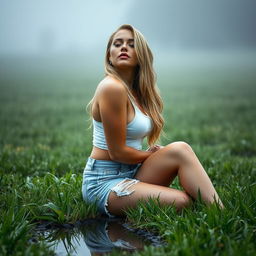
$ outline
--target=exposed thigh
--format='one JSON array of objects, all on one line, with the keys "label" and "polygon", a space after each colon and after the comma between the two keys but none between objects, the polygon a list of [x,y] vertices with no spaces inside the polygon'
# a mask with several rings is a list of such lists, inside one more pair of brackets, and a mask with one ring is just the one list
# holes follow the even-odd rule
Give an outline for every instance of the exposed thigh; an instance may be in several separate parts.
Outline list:
[{"label": "exposed thigh", "polygon": [[137,173],[136,172],[135,178],[143,182],[153,184],[164,186],[169,186],[172,181],[176,177],[178,169],[178,162],[174,155],[171,155],[168,146],[166,146],[154,153],[144,161]]},{"label": "exposed thigh", "polygon": [[155,198],[159,198],[161,204],[174,204],[179,210],[189,203],[190,199],[188,195],[185,192],[167,187],[141,182],[137,182],[139,183],[134,184],[131,188],[134,192],[127,196],[117,196],[116,192],[111,191],[109,195],[108,202],[108,208],[107,206],[109,212],[115,215],[123,215],[123,211],[129,207],[135,207],[139,200],[148,200],[149,197]]}]

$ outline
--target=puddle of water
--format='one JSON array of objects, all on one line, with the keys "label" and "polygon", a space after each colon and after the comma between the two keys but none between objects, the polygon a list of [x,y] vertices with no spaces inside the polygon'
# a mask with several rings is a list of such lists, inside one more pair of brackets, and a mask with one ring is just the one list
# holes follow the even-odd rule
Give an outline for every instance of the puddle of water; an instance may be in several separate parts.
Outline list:
[{"label": "puddle of water", "polygon": [[144,230],[134,229],[131,227],[121,219],[107,219],[101,218],[99,219],[92,219],[84,221],[74,225],[65,225],[65,227],[56,229],[50,229],[44,226],[39,227],[37,230],[37,236],[42,237],[44,241],[48,244],[50,248],[54,250],[57,255],[62,256],[66,255],[75,256],[81,255],[85,256],[102,255],[112,251],[113,249],[118,250],[134,251],[135,250],[143,250],[144,245],[163,246],[159,236],[154,235]]}]

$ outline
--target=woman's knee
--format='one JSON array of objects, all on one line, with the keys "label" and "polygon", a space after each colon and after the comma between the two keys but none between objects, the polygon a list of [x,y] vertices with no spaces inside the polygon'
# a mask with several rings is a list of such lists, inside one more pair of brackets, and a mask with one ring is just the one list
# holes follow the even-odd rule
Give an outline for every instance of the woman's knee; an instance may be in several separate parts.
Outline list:
[{"label": "woman's knee", "polygon": [[167,145],[166,148],[168,149],[168,153],[172,156],[181,157],[185,157],[189,154],[193,154],[193,151],[191,147],[188,143],[181,141],[176,141],[178,142],[174,142]]},{"label": "woman's knee", "polygon": [[191,203],[192,202],[191,199],[187,193],[183,192],[181,192],[181,195],[176,199],[175,200],[175,205],[178,211],[179,210],[180,210],[189,206]]}]

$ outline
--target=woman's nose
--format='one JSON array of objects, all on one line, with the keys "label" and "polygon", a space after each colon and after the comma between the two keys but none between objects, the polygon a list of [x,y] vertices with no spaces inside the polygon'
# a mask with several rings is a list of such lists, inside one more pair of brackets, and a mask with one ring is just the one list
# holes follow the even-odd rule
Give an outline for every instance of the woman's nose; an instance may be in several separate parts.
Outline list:
[{"label": "woman's nose", "polygon": [[121,51],[126,50],[127,52],[127,45],[128,44],[124,43],[121,48]]}]

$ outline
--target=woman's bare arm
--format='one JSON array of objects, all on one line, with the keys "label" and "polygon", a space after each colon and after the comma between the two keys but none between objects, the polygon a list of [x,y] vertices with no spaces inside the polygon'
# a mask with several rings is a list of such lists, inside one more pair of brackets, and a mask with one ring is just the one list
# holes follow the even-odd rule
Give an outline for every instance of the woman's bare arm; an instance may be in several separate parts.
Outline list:
[{"label": "woman's bare arm", "polygon": [[98,103],[100,112],[101,120],[103,124],[105,135],[109,153],[111,160],[130,164],[134,164],[142,162],[153,153],[149,151],[145,151],[137,150],[133,148],[126,145],[126,137],[127,115],[127,94],[126,90],[123,85],[118,82],[113,81],[109,81],[102,83],[98,92]]}]

